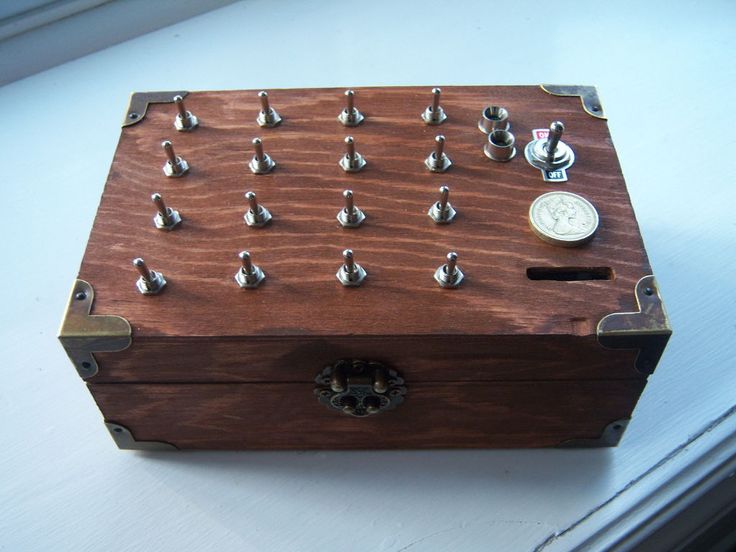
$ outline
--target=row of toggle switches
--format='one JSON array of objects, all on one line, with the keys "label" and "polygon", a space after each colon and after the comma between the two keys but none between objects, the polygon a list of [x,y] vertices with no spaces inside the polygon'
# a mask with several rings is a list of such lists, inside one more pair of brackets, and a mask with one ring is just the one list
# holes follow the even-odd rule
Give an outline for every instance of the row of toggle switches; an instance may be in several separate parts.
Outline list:
[{"label": "row of toggle switches", "polygon": [[[155,193],[150,197],[156,208],[156,213],[153,219],[154,225],[161,230],[173,230],[183,221],[179,211],[166,205],[160,193]],[[354,194],[350,189],[343,191],[344,206],[338,212],[336,218],[344,228],[358,228],[365,221],[366,215],[360,208],[355,205]],[[449,201],[449,187],[442,185],[439,189],[439,199],[430,206],[427,214],[437,224],[449,224],[455,219],[457,212]],[[248,208],[243,218],[247,225],[253,227],[263,227],[273,219],[269,210],[258,202],[256,195],[252,190],[244,194],[248,202]]]},{"label": "row of toggle switches", "polygon": [[[509,112],[502,106],[487,106],[482,110],[478,129],[488,136],[482,152],[490,159],[499,162],[508,162],[516,156],[515,137],[510,131]],[[525,156],[532,166],[543,171],[556,171],[568,169],[574,163],[574,153],[561,139],[565,126],[557,120],[550,125],[548,138],[534,140],[525,147]],[[445,137],[441,134],[436,136],[433,150],[423,162],[430,172],[446,172],[453,164],[445,152]],[[253,174],[267,174],[273,170],[277,163],[264,151],[262,138],[253,138],[254,155],[248,165]],[[167,140],[162,145],[167,157],[163,170],[167,177],[182,177],[189,171],[189,163],[174,152],[173,144]],[[356,151],[354,138],[348,135],[345,139],[346,153],[339,159],[339,165],[347,172],[358,172],[366,166],[366,159]],[[199,119],[185,108],[183,98],[177,95],[174,99],[178,111],[174,120],[174,127],[180,131],[191,131],[199,126]],[[441,90],[435,87],[432,91],[432,102],[420,116],[427,125],[439,125],[448,118],[444,110],[439,104]],[[256,120],[261,127],[274,127],[282,122],[281,116],[270,106],[267,93],[263,90],[258,94],[262,107]],[[348,103],[337,118],[343,125],[353,127],[359,125],[366,117],[354,106],[354,92],[349,90],[344,93]]]},{"label": "row of toggle switches", "polygon": [[[453,164],[445,152],[446,138],[442,135],[436,135],[434,142],[434,149],[423,162],[430,172],[446,172]],[[161,143],[167,159],[163,167],[163,171],[166,176],[175,178],[185,176],[189,171],[190,165],[184,158],[176,154],[171,141],[167,140]],[[266,174],[270,172],[276,167],[276,163],[271,156],[266,153],[261,138],[257,137],[252,140],[254,154],[248,164],[251,172],[257,175]],[[355,140],[352,136],[348,136],[344,139],[345,153],[338,161],[339,166],[346,172],[360,172],[367,164],[365,157],[356,151]],[[513,137],[504,136],[502,142],[489,141],[484,150],[491,159],[498,161],[508,161],[515,155],[514,141]],[[509,135],[508,131],[502,131]]]},{"label": "row of toggle switches", "polygon": [[[497,129],[509,130],[508,112],[505,108],[498,106],[488,106],[482,111],[481,118],[478,123],[479,130],[487,134]],[[347,89],[344,93],[345,101],[345,106],[340,112],[337,119],[343,125],[349,127],[355,127],[361,124],[366,118],[355,106],[355,92]],[[174,127],[181,132],[189,132],[195,130],[199,125],[199,119],[185,108],[183,96],[177,95],[173,99],[177,109],[177,113],[174,120]],[[441,90],[433,87],[431,102],[421,115],[422,121],[428,125],[439,125],[447,121],[447,115],[440,103]],[[272,128],[281,124],[282,118],[270,104],[267,92],[262,91],[257,94],[261,104],[261,109],[256,119],[257,124],[264,128]]]},{"label": "row of toggle switches", "polygon": [[[144,295],[155,295],[161,292],[167,283],[161,272],[150,269],[142,258],[135,258],[133,264],[139,274],[137,285],[139,292]],[[234,279],[239,287],[245,289],[255,289],[266,279],[265,273],[258,265],[254,264],[248,251],[239,252],[241,266],[236,273]],[[347,249],[343,251],[343,261],[336,274],[337,279],[344,287],[357,287],[361,285],[367,276],[366,270],[354,260],[354,254],[352,250]],[[457,264],[458,256],[456,252],[449,252],[446,258],[446,262],[438,267],[434,274],[434,278],[441,288],[458,288],[464,279],[464,274]]]}]

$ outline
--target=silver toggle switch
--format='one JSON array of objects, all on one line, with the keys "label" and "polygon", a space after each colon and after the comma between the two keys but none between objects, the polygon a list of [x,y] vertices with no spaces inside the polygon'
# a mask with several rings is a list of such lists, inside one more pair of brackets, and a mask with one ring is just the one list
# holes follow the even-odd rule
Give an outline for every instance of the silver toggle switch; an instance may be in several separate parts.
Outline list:
[{"label": "silver toggle switch", "polygon": [[245,196],[249,204],[249,207],[244,216],[245,223],[249,226],[256,227],[260,227],[264,226],[271,221],[272,217],[271,213],[264,207],[258,203],[255,192],[250,191],[245,194]]},{"label": "silver toggle switch", "polygon": [[171,142],[169,140],[162,142],[162,147],[167,157],[167,161],[163,167],[163,172],[168,177],[180,177],[186,174],[189,170],[189,165],[183,158],[176,155]]},{"label": "silver toggle switch", "polygon": [[343,125],[351,127],[356,126],[363,122],[363,115],[355,106],[355,93],[351,90],[345,90],[345,109],[343,109],[337,117],[337,120],[341,122]]},{"label": "silver toggle switch", "polygon": [[254,155],[249,164],[250,170],[255,174],[265,174],[270,172],[276,165],[275,161],[270,156],[264,152],[262,141],[260,138],[254,138],[252,142],[254,149]]},{"label": "silver toggle switch", "polygon": [[428,212],[428,214],[436,224],[447,224],[452,222],[456,216],[456,211],[449,202],[449,189],[446,185],[439,188],[440,195],[439,200],[432,204]]},{"label": "silver toggle switch", "polygon": [[360,226],[366,218],[364,212],[354,205],[354,201],[353,192],[350,190],[345,190],[343,194],[345,206],[337,213],[337,219],[343,227],[350,228],[356,228]]},{"label": "silver toggle switch", "polygon": [[343,263],[337,273],[336,276],[338,280],[343,286],[350,287],[359,287],[367,275],[366,271],[358,264],[354,260],[353,250],[347,249],[343,251]]},{"label": "silver toggle switch", "polygon": [[508,112],[505,108],[498,106],[487,106],[482,112],[478,125],[479,129],[486,134],[489,134],[496,129],[506,130],[510,130],[510,124],[508,120]]},{"label": "silver toggle switch", "polygon": [[235,275],[235,280],[240,287],[244,289],[252,289],[258,287],[265,279],[265,274],[260,267],[252,263],[250,253],[247,251],[243,251],[238,254],[241,261],[241,266]]},{"label": "silver toggle switch", "polygon": [[175,118],[174,125],[177,131],[186,132],[193,130],[197,127],[199,123],[198,118],[185,108],[183,97],[177,94],[173,99],[178,111],[178,112]]},{"label": "silver toggle switch", "polygon": [[282,121],[280,116],[270,105],[267,92],[261,90],[258,94],[261,105],[261,109],[257,118],[257,122],[259,126],[268,128],[278,126]]},{"label": "silver toggle switch", "polygon": [[447,254],[447,262],[436,269],[434,276],[435,279],[442,288],[457,288],[462,282],[464,278],[464,274],[457,264],[457,260],[458,256],[456,252],[451,252]]},{"label": "silver toggle switch", "polygon": [[488,134],[488,139],[484,147],[484,152],[487,157],[494,161],[501,162],[508,162],[516,155],[515,138],[513,134],[507,130],[499,129],[495,129]]},{"label": "silver toggle switch", "polygon": [[555,121],[550,126],[548,137],[531,141],[525,148],[525,155],[528,162],[533,166],[543,171],[559,171],[569,168],[574,163],[575,157],[573,150],[561,140],[564,130],[563,122]]},{"label": "silver toggle switch", "polygon": [[140,293],[146,295],[154,295],[159,293],[167,283],[162,273],[149,269],[142,258],[137,258],[132,261],[134,266],[140,275],[136,285]]},{"label": "silver toggle switch", "polygon": [[441,88],[432,88],[432,102],[425,110],[422,115],[423,121],[428,125],[438,125],[443,123],[448,118],[440,104]]},{"label": "silver toggle switch", "polygon": [[425,159],[425,166],[432,172],[445,172],[452,164],[452,163],[448,156],[444,152],[445,142],[445,138],[442,134],[435,137],[435,150]]},{"label": "silver toggle switch", "polygon": [[181,217],[178,211],[175,210],[166,206],[162,197],[158,192],[151,195],[151,199],[157,209],[157,213],[153,218],[156,228],[163,230],[171,230],[181,223]]},{"label": "silver toggle switch", "polygon": [[339,161],[339,165],[347,172],[358,172],[363,169],[367,162],[363,156],[360,153],[356,152],[354,139],[351,135],[343,139],[346,147],[346,152]]}]

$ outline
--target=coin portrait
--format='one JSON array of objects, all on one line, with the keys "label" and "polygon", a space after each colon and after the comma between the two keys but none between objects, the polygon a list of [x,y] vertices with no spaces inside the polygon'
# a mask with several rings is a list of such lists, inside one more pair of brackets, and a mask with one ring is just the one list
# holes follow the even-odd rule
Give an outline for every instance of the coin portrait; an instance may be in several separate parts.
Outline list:
[{"label": "coin portrait", "polygon": [[551,244],[569,247],[581,245],[592,239],[599,225],[598,213],[592,204],[584,198],[576,194],[562,191],[554,191],[542,195],[535,199],[529,210],[529,219],[530,227],[539,238]]}]

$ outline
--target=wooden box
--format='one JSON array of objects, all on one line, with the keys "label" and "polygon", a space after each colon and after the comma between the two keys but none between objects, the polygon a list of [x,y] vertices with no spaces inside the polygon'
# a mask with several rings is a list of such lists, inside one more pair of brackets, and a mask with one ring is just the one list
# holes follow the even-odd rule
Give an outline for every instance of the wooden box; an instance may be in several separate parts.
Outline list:
[{"label": "wooden box", "polygon": [[[357,88],[354,105],[366,118],[359,126],[346,127],[336,118],[346,104],[342,89],[272,90],[269,101],[283,119],[277,127],[259,127],[259,91],[134,93],[59,337],[103,414],[107,426],[120,448],[255,449],[615,446],[671,333],[599,100],[592,86],[444,86],[440,102],[448,118],[440,125],[426,125],[421,116],[432,96],[426,87]],[[591,242],[578,247],[559,247],[542,241],[529,229],[528,214],[533,199],[555,189],[585,196],[598,210],[601,225]],[[524,157],[533,132],[557,120],[565,123],[564,141],[576,154],[566,182],[546,182]],[[484,107],[502,105],[508,112],[518,154],[508,162],[494,162],[483,153],[489,137],[477,127]],[[132,259],[141,257],[168,281],[160,294],[139,294]],[[256,289],[243,289],[235,282],[240,250],[248,250],[267,277]],[[360,287],[344,287],[335,277],[348,247],[368,275]],[[452,250],[466,278],[456,289],[441,288],[432,276]],[[273,217],[268,225],[253,228],[244,223],[245,192],[252,190]],[[181,224],[169,232],[154,226],[154,191],[181,214]],[[367,217],[359,228],[345,228],[336,220],[347,188]],[[451,224],[436,224],[427,214],[445,184],[457,215]],[[188,173],[177,179],[164,175],[163,139],[190,165]],[[445,151],[453,164],[446,172],[430,172],[425,164],[439,134],[446,136]],[[181,95],[200,125],[187,133],[175,130],[174,95]],[[339,164],[348,134],[368,164],[359,172],[345,172]],[[254,174],[249,168],[256,136],[277,165],[268,174]]]}]

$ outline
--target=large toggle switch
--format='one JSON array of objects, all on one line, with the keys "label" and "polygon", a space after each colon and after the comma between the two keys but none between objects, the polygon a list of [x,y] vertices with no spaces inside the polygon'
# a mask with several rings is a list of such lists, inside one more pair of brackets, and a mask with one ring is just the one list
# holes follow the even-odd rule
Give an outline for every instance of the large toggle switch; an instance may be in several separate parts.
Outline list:
[{"label": "large toggle switch", "polygon": [[547,138],[540,138],[532,141],[525,147],[525,157],[532,166],[541,170],[546,181],[554,181],[563,182],[567,180],[566,169],[573,165],[575,158],[573,150],[561,140],[564,130],[563,122],[555,121],[550,126]]}]

